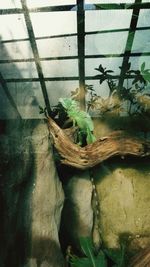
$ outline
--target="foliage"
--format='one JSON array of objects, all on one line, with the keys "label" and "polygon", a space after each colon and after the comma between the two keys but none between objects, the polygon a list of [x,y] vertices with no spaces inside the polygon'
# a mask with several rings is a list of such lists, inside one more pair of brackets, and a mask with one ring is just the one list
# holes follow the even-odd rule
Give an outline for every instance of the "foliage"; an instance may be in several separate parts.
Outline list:
[{"label": "foliage", "polygon": [[47,111],[46,107],[44,108],[40,106],[39,107],[39,114],[45,114],[43,115],[47,116]]},{"label": "foliage", "polygon": [[96,139],[94,135],[93,136],[94,125],[93,127],[93,122],[89,114],[88,113],[81,110],[80,110],[78,102],[70,98],[60,98],[59,103],[62,105],[66,112],[68,116],[73,122],[73,126],[78,126],[79,129],[78,134],[78,139],[79,145],[83,145],[83,137],[85,136],[87,144],[89,144],[95,141]]},{"label": "foliage", "polygon": [[95,255],[95,253],[91,238],[87,237],[81,237],[80,239],[80,243],[81,251],[83,252],[84,256],[85,257],[80,257],[82,258],[72,255],[70,255],[70,262],[72,267],[107,267],[106,257],[102,251],[99,252],[98,255]]},{"label": "foliage", "polygon": [[104,249],[105,256],[106,254],[108,258],[111,259],[114,264],[113,263],[113,267],[124,267],[126,266],[125,261],[126,263],[126,251],[124,243],[123,245],[122,243],[121,248],[120,250],[110,249]]},{"label": "foliage", "polygon": [[[92,89],[87,87],[89,91],[90,98],[88,102],[88,110],[98,110],[100,115],[105,113],[114,111],[119,113],[123,111],[130,115],[139,114],[145,114],[150,113],[150,94],[149,89],[147,89],[150,82],[150,69],[146,69],[145,61],[143,62],[139,70],[134,70],[130,69],[132,64],[130,62],[126,65],[126,69],[123,70],[124,76],[125,74],[126,85],[124,84],[120,89],[118,85],[118,81],[115,77],[112,70],[108,70],[100,64],[98,68],[94,69],[100,73],[94,77],[98,78],[101,85],[105,82],[108,84],[109,92],[108,97],[104,98],[99,96],[95,93],[93,87]],[[132,77],[132,82],[129,83],[129,79],[131,80]],[[119,68],[122,70],[122,67]]]},{"label": "foliage", "polygon": [[97,254],[95,251],[92,241],[90,237],[80,237],[80,245],[82,253],[83,253],[83,257],[79,257],[74,255],[70,252],[69,257],[69,261],[71,265],[71,267],[107,267],[108,265],[108,261],[111,261],[112,263],[111,267],[125,267],[126,255],[125,246],[122,246],[120,250],[108,249],[101,249]]}]

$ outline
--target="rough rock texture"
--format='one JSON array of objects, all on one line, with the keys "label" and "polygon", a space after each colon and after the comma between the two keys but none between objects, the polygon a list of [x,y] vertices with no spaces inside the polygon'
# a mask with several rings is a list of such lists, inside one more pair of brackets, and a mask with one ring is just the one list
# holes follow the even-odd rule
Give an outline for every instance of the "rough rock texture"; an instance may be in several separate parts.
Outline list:
[{"label": "rough rock texture", "polygon": [[[94,177],[99,198],[100,206],[100,216],[99,220],[101,229],[101,237],[105,246],[111,248],[119,248],[122,241],[127,243],[129,252],[135,252],[147,247],[150,245],[150,212],[149,214],[150,206],[150,168],[149,159],[137,159],[130,157],[125,158],[115,157],[94,168]],[[141,136],[147,137],[149,140],[150,125],[147,121],[143,122],[136,118],[130,120],[127,118],[111,118],[95,120],[95,134],[99,137],[104,136],[115,130],[127,130],[127,132],[137,133]],[[70,218],[71,230],[69,233],[71,236],[71,240],[76,240],[78,236],[82,234],[82,228],[85,222],[87,222],[86,229],[88,225],[90,230],[92,223],[87,221],[85,214],[88,214],[88,208],[91,215],[91,207],[89,206],[90,200],[86,202],[85,196],[83,192],[87,192],[90,185],[83,184],[82,191],[83,196],[80,195],[80,191],[78,192],[79,196],[73,197],[75,196],[66,190],[66,198],[70,201],[69,212],[72,208],[84,205],[84,209],[82,212],[82,218],[86,219],[80,223],[81,210],[77,207],[76,212],[76,222]],[[83,174],[77,175],[77,181],[82,175],[88,178],[88,173],[83,171]],[[74,182],[71,189],[73,193],[74,189],[74,185],[77,186],[78,182]],[[77,200],[76,205],[71,206]],[[66,215],[67,213],[67,206],[66,208]],[[88,193],[90,198],[91,194]],[[84,210],[87,212],[84,214]]]},{"label": "rough rock texture", "polygon": [[118,159],[117,163],[113,161],[98,167],[95,171],[95,176],[97,185],[97,189],[99,197],[100,207],[100,220],[101,234],[105,245],[112,248],[119,247],[121,239],[125,239],[128,244],[130,249],[135,250],[146,247],[150,242],[150,227],[149,223],[150,219],[149,211],[150,207],[150,193],[149,189],[150,185],[150,168],[149,161],[145,162],[132,162],[132,158],[127,162],[123,160],[122,161]]},{"label": "rough rock texture", "polygon": [[58,232],[60,224],[60,217],[63,204],[63,193],[62,189],[56,170],[54,163],[52,151],[48,137],[48,132],[47,128],[45,124],[40,124],[33,132],[32,136],[33,152],[34,150],[36,155],[35,160],[35,178],[36,176],[32,197],[32,255],[37,261],[37,266],[59,267],[63,266],[62,256],[60,252],[60,247],[58,239]]},{"label": "rough rock texture", "polygon": [[[120,243],[120,239],[125,239],[128,245],[129,251],[139,250],[150,245],[150,229],[149,224],[150,218],[149,214],[150,204],[150,193],[149,189],[150,183],[150,170],[149,159],[135,159],[131,157],[129,158],[121,159],[118,157],[103,163],[95,168],[95,179],[99,197],[100,205],[100,222],[103,240],[106,246],[111,247],[118,247]],[[95,119],[95,131],[98,138],[105,134],[108,134],[114,130],[122,129],[128,132],[139,134],[139,136],[143,136],[149,140],[150,124],[148,118],[142,119],[144,118],[136,117],[131,118],[125,117],[107,116],[102,119]]]},{"label": "rough rock texture", "polygon": [[73,244],[78,247],[79,245],[79,237],[84,236],[90,236],[92,232],[93,222],[93,213],[91,204],[92,192],[92,186],[90,180],[88,171],[84,172],[80,171],[80,172],[72,177],[68,183],[65,190],[66,198],[63,214],[63,221],[64,227],[63,231],[65,232],[66,239],[68,235],[69,237],[68,245],[69,244]]},{"label": "rough rock texture", "polygon": [[58,178],[54,164],[52,151],[48,134],[47,125],[42,121],[26,121],[13,120],[1,122],[0,149],[1,156],[0,204],[1,219],[0,226],[0,266],[3,267],[51,267],[63,267],[63,259],[58,238],[60,219],[64,196],[61,184]]}]

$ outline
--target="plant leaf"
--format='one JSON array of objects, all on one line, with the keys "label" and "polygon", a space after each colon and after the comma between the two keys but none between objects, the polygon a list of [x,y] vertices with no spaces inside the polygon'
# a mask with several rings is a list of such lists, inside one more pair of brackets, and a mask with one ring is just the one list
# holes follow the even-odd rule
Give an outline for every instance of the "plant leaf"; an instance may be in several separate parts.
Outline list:
[{"label": "plant leaf", "polygon": [[102,75],[96,75],[93,77],[100,79],[104,76]]},{"label": "plant leaf", "polygon": [[90,237],[80,237],[80,243],[81,249],[86,256],[90,258],[92,253],[93,256],[93,248],[94,250],[93,246],[92,241]]},{"label": "plant leaf", "polygon": [[88,258],[84,258],[72,257],[70,261],[71,267],[91,267],[91,264]]},{"label": "plant leaf", "polygon": [[100,251],[96,259],[96,266],[103,267],[107,267],[107,260],[105,254],[101,251]]},{"label": "plant leaf", "polygon": [[118,266],[116,267],[125,267],[125,247],[126,246],[122,245],[120,250],[110,249],[105,249],[104,251],[107,256]]},{"label": "plant leaf", "polygon": [[145,62],[143,62],[141,66],[141,72],[143,72],[145,68]]},{"label": "plant leaf", "polygon": [[113,73],[115,71],[109,70],[108,71],[107,69],[106,74],[109,73]]}]

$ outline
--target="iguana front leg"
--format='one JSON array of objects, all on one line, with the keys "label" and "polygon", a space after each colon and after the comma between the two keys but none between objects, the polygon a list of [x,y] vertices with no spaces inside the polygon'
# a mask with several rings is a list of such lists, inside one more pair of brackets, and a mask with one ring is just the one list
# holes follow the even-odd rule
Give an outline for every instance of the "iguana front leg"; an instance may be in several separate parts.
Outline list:
[{"label": "iguana front leg", "polygon": [[96,139],[92,132],[91,132],[89,128],[87,128],[86,131],[86,140],[87,144],[90,144],[96,141]]},{"label": "iguana front leg", "polygon": [[71,119],[73,120],[73,127],[77,126],[76,125],[76,120],[75,119]]}]

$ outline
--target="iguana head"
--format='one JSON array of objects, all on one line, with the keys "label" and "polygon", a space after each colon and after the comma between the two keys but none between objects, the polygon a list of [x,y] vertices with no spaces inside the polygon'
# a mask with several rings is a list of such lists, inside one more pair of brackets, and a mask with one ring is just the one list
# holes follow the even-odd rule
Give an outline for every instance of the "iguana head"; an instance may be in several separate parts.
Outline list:
[{"label": "iguana head", "polygon": [[69,111],[78,109],[78,105],[77,101],[74,100],[70,98],[60,98],[59,101],[65,109],[67,111]]}]

